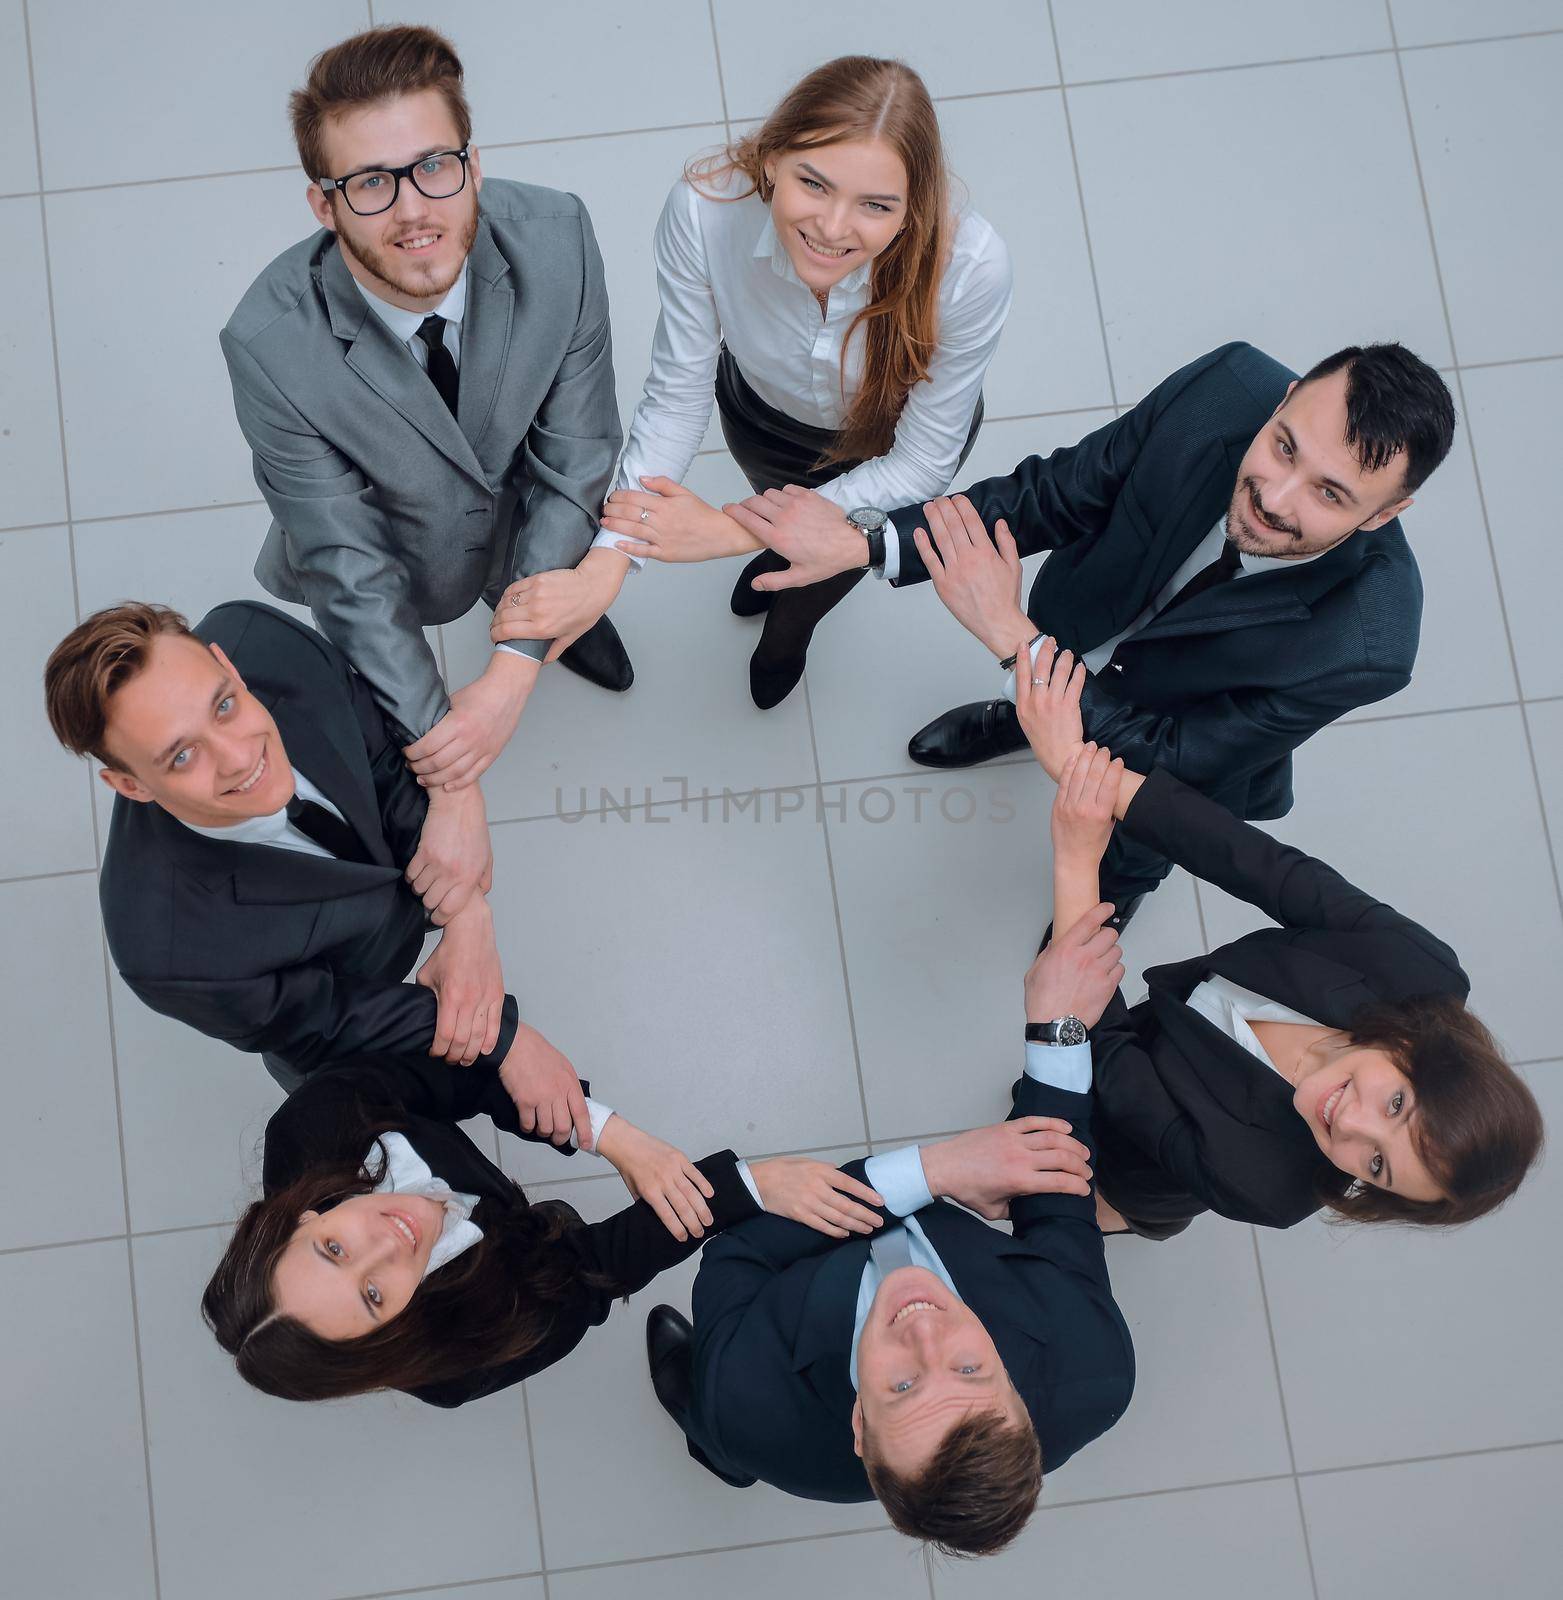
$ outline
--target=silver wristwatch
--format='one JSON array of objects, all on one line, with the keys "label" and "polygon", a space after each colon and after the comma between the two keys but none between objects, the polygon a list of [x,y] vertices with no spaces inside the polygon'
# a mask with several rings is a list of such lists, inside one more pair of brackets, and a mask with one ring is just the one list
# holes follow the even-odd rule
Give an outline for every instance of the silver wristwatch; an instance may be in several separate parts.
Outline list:
[{"label": "silver wristwatch", "polygon": [[865,535],[868,545],[869,555],[868,568],[877,571],[883,571],[886,557],[885,544],[885,528],[888,521],[887,513],[881,509],[869,506],[861,506],[845,512],[846,521],[853,527]]},{"label": "silver wristwatch", "polygon": [[1038,1043],[1055,1046],[1073,1046],[1085,1043],[1088,1037],[1088,1030],[1081,1019],[1072,1014],[1045,1022],[1028,1024],[1025,1030],[1026,1043]]}]

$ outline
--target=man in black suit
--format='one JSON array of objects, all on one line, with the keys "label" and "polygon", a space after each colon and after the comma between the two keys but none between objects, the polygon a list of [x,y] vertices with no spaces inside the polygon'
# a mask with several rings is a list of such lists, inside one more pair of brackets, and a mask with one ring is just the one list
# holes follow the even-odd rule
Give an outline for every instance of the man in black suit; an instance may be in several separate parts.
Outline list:
[{"label": "man in black suit", "polygon": [[[737,1487],[760,1479],[802,1497],[842,1502],[879,1499],[897,1528],[954,1553],[989,1554],[1015,1538],[1035,1506],[1043,1466],[1051,1470],[1119,1420],[1133,1389],[1133,1354],[1127,1327],[1112,1297],[1093,1200],[1089,1025],[1096,1022],[1123,972],[1104,903],[1047,947],[1027,974],[1027,1061],[1007,1123],[847,1164],[843,1171],[871,1185],[883,1199],[886,1226],[870,1239],[833,1240],[776,1217],[752,1218],[707,1246],[693,1291],[693,1326],[667,1306],[652,1311],[647,1347],[658,1397],[685,1431],[691,1456]],[[1015,1224],[1012,1238],[944,1199]]]},{"label": "man in black suit", "polygon": [[[1009,667],[1018,651],[1050,634],[1090,669],[1081,705],[1086,738],[1107,745],[1137,771],[1160,766],[1245,819],[1275,819],[1292,808],[1291,752],[1328,722],[1405,687],[1416,655],[1422,595],[1418,569],[1397,519],[1451,446],[1455,417],[1448,389],[1432,369],[1396,343],[1346,348],[1298,378],[1266,354],[1239,342],[1210,352],[1165,380],[1134,408],[1081,441],[943,501],[889,511],[878,569],[898,587],[931,578],[949,609]],[[791,489],[725,509],[793,563],[791,570],[756,580],[759,588],[806,583],[873,559],[881,546],[817,496]],[[1010,696],[946,712],[910,740],[911,758],[932,767],[960,767],[1025,748]],[[1103,865],[1103,893],[1125,914],[1171,869],[1167,859],[1120,834]],[[1051,550],[1021,609],[1019,558]]]},{"label": "man in black suit", "polygon": [[430,924],[413,885],[424,873],[419,844],[433,810],[460,798],[426,792],[412,776],[369,688],[328,640],[268,605],[238,601],[218,606],[193,631],[169,608],[128,603],[91,615],[55,648],[44,673],[51,726],[67,749],[96,758],[116,797],[100,875],[100,897],[110,951],[125,982],[147,1005],[243,1050],[261,1052],[274,1078],[289,1090],[331,1059],[423,1050],[459,1067],[478,1061],[498,1067],[526,1125],[562,1141],[573,1130],[590,1145],[585,1099],[569,1062],[519,1016],[504,988],[487,900],[477,892],[443,920],[440,943],[412,982],[405,982]]}]

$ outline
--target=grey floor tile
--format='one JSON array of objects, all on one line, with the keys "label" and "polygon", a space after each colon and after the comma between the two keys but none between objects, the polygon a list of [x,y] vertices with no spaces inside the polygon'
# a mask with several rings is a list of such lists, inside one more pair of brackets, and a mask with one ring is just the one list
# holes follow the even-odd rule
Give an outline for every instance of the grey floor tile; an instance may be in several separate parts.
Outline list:
[{"label": "grey floor tile", "polygon": [[[682,1436],[655,1399],[645,1364],[644,1317],[654,1304],[666,1302],[687,1312],[696,1260],[666,1273],[615,1312],[568,1357],[527,1385],[545,1544],[552,1565],[570,1565],[587,1552],[594,1561],[620,1561],[827,1532],[883,1528],[886,1521],[877,1504],[832,1504],[800,1500],[761,1484],[742,1491],[728,1487],[688,1457]],[[615,1177],[556,1191],[591,1222],[623,1204],[623,1187]]]},{"label": "grey floor tile", "polygon": [[[222,1229],[140,1238],[135,1247],[139,1314],[163,1600],[207,1600],[216,1572],[232,1600],[269,1600],[281,1593],[307,1600],[445,1584],[537,1570],[540,1565],[521,1396],[518,1388],[448,1413],[403,1396],[364,1397],[327,1405],[281,1402],[246,1387],[197,1314],[201,1292],[226,1240]],[[427,1465],[402,1478],[395,1463]]]},{"label": "grey floor tile", "polygon": [[[1563,1295],[1553,1274],[1526,1271],[1526,1264],[1548,1258],[1563,1192],[1563,1168],[1555,1161],[1543,1165],[1502,1210],[1445,1236],[1428,1229],[1335,1226],[1316,1220],[1284,1232],[1261,1230],[1261,1253],[1297,1465],[1304,1470],[1556,1439],[1563,1411],[1563,1385],[1551,1356],[1551,1332],[1563,1310]],[[1555,1129],[1563,1112],[1563,1072],[1553,1063],[1524,1070],[1545,1117]]]},{"label": "grey floor tile", "polygon": [[[492,1580],[460,1585],[455,1588],[419,1589],[414,1592],[417,1600],[545,1600],[545,1587],[542,1575]],[[392,1590],[381,1596],[365,1596],[362,1600],[404,1600],[408,1590]]]},{"label": "grey floor tile", "polygon": [[[598,0],[542,11],[505,4],[503,0],[447,0],[443,3],[394,2],[374,6],[377,22],[426,22],[451,36],[466,69],[466,86],[474,117],[474,142],[480,145],[604,133],[721,118],[722,108],[708,11],[702,0],[665,0],[657,6],[624,5],[617,0]],[[542,174],[533,180],[558,187]]]},{"label": "grey floor tile", "polygon": [[1557,0],[1492,0],[1478,8],[1459,0],[1390,0],[1397,40],[1402,47],[1442,43],[1504,34],[1563,28],[1563,5]]},{"label": "grey floor tile", "polygon": [[1554,857],[1563,869],[1563,699],[1530,705],[1525,710],[1540,780]]},{"label": "grey floor tile", "polygon": [[[727,602],[743,563],[734,560],[693,565],[648,563],[645,571],[629,574],[611,613],[636,669],[636,683],[622,696],[594,687],[557,664],[545,668],[510,745],[482,781],[490,820],[572,814],[604,804],[603,791],[622,802],[627,789],[636,802],[676,799],[689,792],[757,789],[814,782],[806,700],[800,689],[769,713],[756,710],[749,693],[748,658],[758,638],[758,625],[733,618]],[[488,609],[481,604],[460,623],[445,627],[450,682],[466,683],[481,673],[491,654]],[[746,489],[729,459],[698,458],[689,486],[718,504]]]},{"label": "grey floor tile", "polygon": [[[1557,1029],[1546,997],[1563,962],[1563,933],[1519,711],[1516,707],[1328,728],[1308,743],[1297,756],[1295,811],[1266,830],[1323,858],[1353,881],[1417,919],[1453,946],[1472,981],[1471,1004],[1515,1060],[1557,1055]],[[1200,891],[1211,943],[1222,943],[1262,924],[1259,913],[1214,890]]]},{"label": "grey floor tile", "polygon": [[1291,1480],[1192,1491],[1093,1505],[1045,1507],[1012,1549],[984,1562],[935,1564],[933,1590],[939,1600],[1034,1600],[1042,1572],[1052,1593],[1096,1593],[1114,1597],[1154,1593],[1162,1600],[1238,1600],[1260,1592],[1277,1600],[1312,1600],[1296,1495]]},{"label": "grey floor tile", "polygon": [[1105,7],[1082,0],[1052,0],[1065,82],[1238,66],[1243,64],[1385,48],[1392,42],[1384,12],[1346,0],[1323,0],[1304,9],[1286,6],[1283,0],[1208,0],[1196,7],[1165,6],[1153,0],[1134,0]]},{"label": "grey floor tile", "polygon": [[83,761],[61,749],[47,720],[42,683],[43,665],[54,646],[75,623],[68,530],[64,526],[0,533],[0,583],[8,595],[26,597],[26,603],[14,607],[0,643],[0,671],[12,695],[6,718],[6,743],[17,780],[8,785],[0,802],[0,878],[91,868],[96,863],[87,772]]},{"label": "grey floor tile", "polygon": [[[90,875],[0,885],[7,937],[0,987],[10,1025],[10,1109],[0,1128],[0,1249],[93,1237],[125,1230],[125,1216],[113,1072],[94,879]],[[68,1148],[72,1159],[63,1167],[59,1155]]]},{"label": "grey floor tile", "polygon": [[277,0],[245,27],[235,27],[232,13],[191,0],[164,0],[154,27],[139,8],[102,6],[94,0],[51,0],[30,10],[45,184],[50,188],[110,184],[295,163],[297,159],[287,120],[287,94],[304,81],[310,59],[324,47],[364,26],[366,9],[358,0]]},{"label": "grey floor tile", "polygon": [[1464,363],[1507,360],[1563,351],[1563,318],[1554,289],[1563,268],[1563,236],[1553,207],[1514,203],[1512,196],[1545,193],[1552,178],[1551,154],[1563,139],[1563,110],[1554,91],[1563,69],[1563,36],[1408,53],[1401,59],[1458,355]]},{"label": "grey floor tile", "polygon": [[[499,829],[495,836],[495,879],[517,887],[494,904],[496,932],[509,986],[526,1018],[567,1054],[601,1099],[693,1154],[725,1147],[783,1151],[864,1136],[822,833],[808,809],[776,823],[772,806],[723,817],[718,803],[703,821],[698,801],[686,812],[663,810],[652,824],[643,816],[525,823]],[[515,1145],[518,1173],[530,1179],[564,1177],[550,1151]]]},{"label": "grey floor tile", "polygon": [[[819,628],[810,647],[808,683],[822,779],[827,782],[918,770],[907,754],[907,741],[921,726],[957,705],[992,699],[1002,691],[1003,677],[993,656],[950,615],[929,582],[897,588],[867,577]],[[1109,412],[1092,412],[985,423],[955,486],[958,490],[989,476],[1006,473],[1027,456],[1071,444],[1109,420]],[[1022,604],[1043,558],[1023,562]]]},{"label": "grey floor tile", "polygon": [[1457,434],[1450,457],[1416,493],[1414,504],[1403,518],[1403,529],[1420,569],[1425,594],[1420,646],[1411,684],[1388,698],[1365,706],[1343,720],[1494,703],[1515,698],[1516,685],[1495,573],[1473,469],[1470,438]]},{"label": "grey floor tile", "polygon": [[797,1594],[848,1591],[864,1600],[900,1600],[909,1592],[921,1595],[925,1577],[917,1544],[889,1531],[760,1547],[586,1571],[551,1572],[550,1589],[555,1600],[683,1600],[692,1595],[743,1595],[748,1600],[792,1600]]},{"label": "grey floor tile", "polygon": [[1563,644],[1543,576],[1557,571],[1556,518],[1546,505],[1537,468],[1547,458],[1545,409],[1563,403],[1563,359],[1519,366],[1472,371],[1463,375],[1468,425],[1476,452],[1521,684],[1527,697],[1563,693]]},{"label": "grey floor tile", "polygon": [[[48,221],[74,517],[97,517],[248,500],[256,496],[249,452],[236,422],[218,334],[250,283],[278,253],[315,229],[300,173],[281,172],[51,196]],[[180,261],[180,315],[153,319],[126,315],[126,306],[154,306],[168,291],[168,261]],[[102,266],[106,251],[115,259],[114,291],[106,293]]]},{"label": "grey floor tile", "polygon": [[38,187],[35,153],[33,115],[23,0],[4,0],[0,5],[0,147],[7,152],[6,177],[0,180],[0,193],[31,191]]},{"label": "grey floor tile", "polygon": [[0,1366],[3,1370],[8,1447],[0,1456],[0,1545],[5,1551],[6,1588],[13,1594],[75,1600],[152,1600],[155,1587],[126,1246],[116,1241],[0,1257]]},{"label": "grey floor tile", "polygon": [[1121,1422],[1064,1466],[1044,1487],[1044,1500],[1052,1505],[1107,1496],[1218,1483],[1289,1472],[1290,1463],[1250,1228],[1208,1215],[1166,1246],[1127,1237],[1107,1241],[1113,1292],[1130,1328],[1136,1355],[1136,1391]]},{"label": "grey floor tile", "polygon": [[1059,80],[1045,8],[1020,0],[977,0],[963,8],[959,28],[951,28],[949,13],[934,0],[865,0],[846,9],[823,0],[806,0],[789,11],[788,27],[777,29],[775,19],[739,0],[714,0],[729,111],[734,119],[763,117],[799,78],[832,56],[857,53],[904,59],[923,76],[933,96],[970,95],[1053,84]]},{"label": "grey floor tile", "polygon": [[10,311],[0,338],[0,480],[6,487],[0,503],[0,525],[10,527],[64,520],[66,509],[41,210],[36,197],[0,200],[0,230],[9,245],[0,268],[0,291]]},{"label": "grey floor tile", "polygon": [[[940,107],[940,120],[957,197],[967,193],[970,205],[994,227],[1008,247],[1014,278],[1014,301],[983,389],[987,413],[996,417],[1108,404],[1111,392],[1061,97],[1049,91],[954,102]],[[1024,162],[1013,159],[1018,149],[1028,153]]]},{"label": "grey floor tile", "polygon": [[[627,431],[647,373],[659,305],[652,246],[657,223],[669,192],[692,157],[718,149],[726,138],[723,123],[716,121],[697,127],[680,127],[667,132],[564,141],[484,152],[484,176],[540,184],[578,194],[587,207],[603,258],[611,308],[614,363],[622,426]],[[627,111],[672,124],[695,120],[683,104],[636,108],[626,100]],[[705,442],[714,448],[722,445],[714,415]]]},{"label": "grey floor tile", "polygon": [[[924,1131],[972,1126],[1001,1119],[1009,1109],[1009,1090],[1021,1062],[1022,982],[1051,911],[1050,850],[1046,826],[1054,788],[1034,763],[827,788],[845,816],[830,818],[832,849],[871,1132],[877,1140],[900,1140]],[[1198,921],[1189,881],[1182,875],[1158,891],[1126,936],[1127,992],[1136,998],[1144,966],[1201,950]]]},{"label": "grey floor tile", "polygon": [[1556,1514],[1557,1485],[1563,1472],[1563,1448],[1393,1466],[1303,1479],[1302,1488],[1321,1600],[1351,1600],[1380,1592],[1448,1598],[1477,1592],[1521,1600],[1548,1594],[1555,1585],[1560,1555]]},{"label": "grey floor tile", "polygon": [[[1231,339],[1244,338],[1300,371],[1341,345],[1399,338],[1436,366],[1449,363],[1448,343],[1393,58],[1377,56],[1079,89],[1069,100],[1118,396],[1132,402],[1186,362]],[[1353,117],[1312,123],[1305,154],[1298,149],[1292,108],[1322,99],[1353,105]],[[1338,226],[1320,213],[1352,220],[1353,247],[1343,249]]]}]

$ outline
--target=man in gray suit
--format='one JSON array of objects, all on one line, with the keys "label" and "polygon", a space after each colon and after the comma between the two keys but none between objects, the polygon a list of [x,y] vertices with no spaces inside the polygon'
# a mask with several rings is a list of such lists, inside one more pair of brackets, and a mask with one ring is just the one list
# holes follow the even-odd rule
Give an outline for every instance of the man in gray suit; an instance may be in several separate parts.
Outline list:
[{"label": "man in gray suit", "polygon": [[[477,779],[509,740],[543,663],[559,658],[604,688],[627,689],[633,671],[605,613],[629,564],[613,547],[594,548],[601,506],[620,445],[604,272],[587,213],[572,194],[482,177],[456,55],[446,39],[424,27],[370,29],[322,53],[290,108],[319,231],[278,256],[251,286],[221,334],[240,425],[253,450],[255,477],[275,517],[254,570],[272,595],[309,605],[319,625],[370,684],[424,786],[468,795],[462,819],[432,854],[475,884],[489,860]],[[422,628],[462,616],[481,596],[527,634],[495,648],[481,676],[448,695]]]}]

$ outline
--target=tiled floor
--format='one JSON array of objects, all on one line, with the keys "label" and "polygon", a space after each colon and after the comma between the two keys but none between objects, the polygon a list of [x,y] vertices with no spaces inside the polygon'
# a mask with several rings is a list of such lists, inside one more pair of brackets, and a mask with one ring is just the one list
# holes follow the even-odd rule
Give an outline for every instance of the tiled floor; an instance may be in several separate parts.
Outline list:
[{"label": "tiled floor", "polygon": [[[1562,975],[1563,707],[1556,419],[1563,406],[1563,253],[1555,180],[1563,136],[1561,0],[857,0],[574,0],[570,5],[283,0],[242,8],[190,0],[0,0],[0,579],[10,600],[0,881],[12,1086],[0,1132],[0,1589],[33,1597],[561,1600],[842,1590],[872,1596],[1441,1597],[1556,1593],[1563,1456],[1557,1161],[1502,1215],[1452,1238],[1203,1223],[1171,1247],[1115,1242],[1113,1275],[1140,1352],[1140,1388],[1124,1424],[1059,1474],[1023,1542],[993,1563],[929,1566],[870,1509],[729,1491],[690,1464],[644,1381],[637,1303],[541,1380],[451,1415],[400,1399],[293,1408],[246,1391],[197,1319],[197,1292],[254,1174],[255,1139],[277,1094],[256,1065],[144,1011],[106,971],[93,888],[103,792],[50,742],[37,687],[43,654],[80,613],[127,594],[205,607],[256,590],[249,568],[264,528],[215,335],[246,283],[309,225],[282,108],[312,51],[371,20],[434,20],[464,51],[487,171],[578,190],[590,205],[608,266],[624,409],[637,397],[656,309],[646,244],[664,194],[686,156],[760,113],[795,74],[835,49],[904,54],[927,74],[960,176],[1014,252],[1018,289],[971,475],[1076,437],[1214,342],[1247,337],[1296,366],[1350,340],[1399,335],[1449,372],[1464,423],[1453,455],[1407,520],[1429,589],[1422,657],[1412,687],[1317,737],[1299,756],[1297,810],[1278,827],[1449,934],[1475,976],[1475,999],[1563,1128],[1563,1056],[1550,1003]],[[907,768],[906,735],[945,706],[992,692],[992,670],[928,592],[864,585],[818,639],[806,691],[763,718],[748,704],[742,667],[753,633],[726,613],[727,569],[648,570],[618,608],[640,680],[621,701],[553,672],[487,787],[496,833],[498,923],[509,974],[529,1011],[624,1110],[691,1146],[850,1150],[995,1116],[1012,1069],[1021,972],[1045,913],[1047,784],[1029,762],[940,779]],[[1177,877],[1153,899],[1128,939],[1136,969],[1250,926],[1249,911]],[[600,1213],[622,1190],[502,1139],[512,1171]],[[458,679],[487,644],[473,617],[438,641]],[[715,447],[692,476],[713,497],[740,481]],[[686,1298],[692,1266],[655,1292]]]}]

